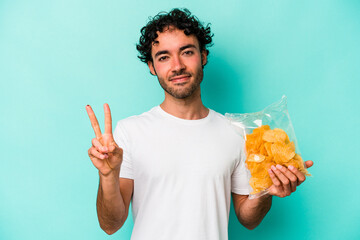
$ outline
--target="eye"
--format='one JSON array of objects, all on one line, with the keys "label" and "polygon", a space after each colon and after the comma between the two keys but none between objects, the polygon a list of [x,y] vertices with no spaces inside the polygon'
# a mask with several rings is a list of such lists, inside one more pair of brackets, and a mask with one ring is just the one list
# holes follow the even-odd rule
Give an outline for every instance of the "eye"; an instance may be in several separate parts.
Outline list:
[{"label": "eye", "polygon": [[169,57],[165,56],[162,56],[158,58],[158,61],[163,61],[167,59]]},{"label": "eye", "polygon": [[187,55],[193,55],[193,51],[189,50],[190,51],[185,51],[184,54]]}]

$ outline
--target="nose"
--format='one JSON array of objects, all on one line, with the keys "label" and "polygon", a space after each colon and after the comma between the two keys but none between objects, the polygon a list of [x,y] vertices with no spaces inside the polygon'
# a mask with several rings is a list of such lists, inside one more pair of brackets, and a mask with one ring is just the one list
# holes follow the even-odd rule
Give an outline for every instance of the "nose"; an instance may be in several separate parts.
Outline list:
[{"label": "nose", "polygon": [[182,57],[177,56],[175,57],[173,57],[172,66],[172,71],[174,72],[178,72],[185,69],[185,66],[182,59],[180,58]]}]

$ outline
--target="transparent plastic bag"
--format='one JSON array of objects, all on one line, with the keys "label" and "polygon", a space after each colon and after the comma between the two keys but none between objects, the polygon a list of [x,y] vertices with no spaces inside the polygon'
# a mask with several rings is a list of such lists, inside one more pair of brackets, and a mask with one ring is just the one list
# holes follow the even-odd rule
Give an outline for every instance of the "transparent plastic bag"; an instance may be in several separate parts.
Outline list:
[{"label": "transparent plastic bag", "polygon": [[251,174],[250,183],[252,191],[249,198],[256,198],[268,193],[268,188],[273,184],[268,173],[268,169],[273,165],[279,164],[287,167],[291,165],[298,168],[304,174],[309,175],[305,167],[304,162],[301,157],[295,134],[287,108],[287,99],[284,95],[281,100],[270,105],[260,112],[239,114],[240,113],[226,113],[225,115],[240,135],[244,137],[245,141],[244,150],[246,154],[246,165]]}]

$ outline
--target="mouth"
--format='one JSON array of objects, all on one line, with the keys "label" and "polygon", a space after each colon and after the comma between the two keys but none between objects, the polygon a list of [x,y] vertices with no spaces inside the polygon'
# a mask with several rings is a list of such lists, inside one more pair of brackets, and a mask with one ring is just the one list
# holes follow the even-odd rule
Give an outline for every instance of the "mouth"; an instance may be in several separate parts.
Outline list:
[{"label": "mouth", "polygon": [[183,82],[188,81],[188,80],[190,77],[190,75],[181,75],[179,76],[178,76],[170,78],[170,81],[175,83],[179,83]]}]

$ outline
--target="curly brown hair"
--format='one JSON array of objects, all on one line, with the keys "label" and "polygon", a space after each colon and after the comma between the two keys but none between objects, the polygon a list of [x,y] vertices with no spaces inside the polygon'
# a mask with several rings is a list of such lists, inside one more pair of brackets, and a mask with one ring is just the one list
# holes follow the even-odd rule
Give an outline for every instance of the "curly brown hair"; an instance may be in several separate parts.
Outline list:
[{"label": "curly brown hair", "polygon": [[162,32],[168,27],[172,26],[178,29],[183,30],[185,35],[195,35],[199,43],[200,50],[201,52],[205,50],[208,56],[209,52],[208,47],[212,46],[212,40],[213,34],[211,33],[210,24],[208,24],[205,26],[194,16],[192,16],[190,11],[185,8],[181,10],[177,8],[173,8],[170,12],[161,12],[152,18],[150,18],[148,23],[141,30],[141,36],[139,40],[139,44],[135,45],[140,54],[138,57],[142,62],[146,63],[150,61],[153,62],[152,58],[151,53],[152,44],[158,36],[157,31]]}]

